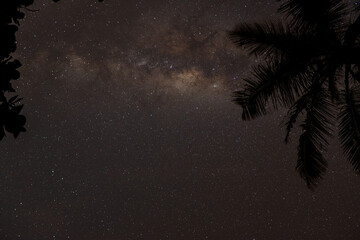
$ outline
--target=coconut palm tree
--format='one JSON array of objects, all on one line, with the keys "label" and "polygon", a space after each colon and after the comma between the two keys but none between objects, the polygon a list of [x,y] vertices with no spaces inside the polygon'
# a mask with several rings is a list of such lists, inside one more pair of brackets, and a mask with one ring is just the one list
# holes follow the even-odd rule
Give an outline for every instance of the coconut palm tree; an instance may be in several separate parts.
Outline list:
[{"label": "coconut palm tree", "polygon": [[230,39],[249,54],[261,59],[259,64],[253,67],[251,76],[245,79],[243,85],[240,90],[234,93],[234,102],[242,107],[242,118],[247,121],[266,114],[271,109],[286,107],[288,111],[285,123],[287,133],[284,142],[288,142],[290,134],[296,122],[300,120],[302,131],[299,139],[297,164],[296,168],[300,175],[306,182],[308,187],[312,188],[316,186],[322,178],[327,168],[327,163],[322,154],[328,146],[328,138],[335,130],[337,121],[339,126],[338,134],[344,151],[356,171],[360,171],[360,19],[356,7],[351,6],[340,0],[288,0],[281,3],[279,12],[285,14],[284,18],[277,22],[253,23],[241,23],[229,32]]}]

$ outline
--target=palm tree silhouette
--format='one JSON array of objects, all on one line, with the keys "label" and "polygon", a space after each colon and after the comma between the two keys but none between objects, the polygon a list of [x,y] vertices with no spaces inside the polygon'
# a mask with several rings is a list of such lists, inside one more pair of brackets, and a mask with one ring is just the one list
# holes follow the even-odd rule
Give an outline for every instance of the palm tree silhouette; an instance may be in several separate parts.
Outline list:
[{"label": "palm tree silhouette", "polygon": [[266,114],[269,110],[268,104],[272,105],[274,109],[285,107],[289,109],[287,115],[285,124],[287,132],[284,142],[288,142],[290,133],[298,119],[302,120],[298,149],[298,158],[296,168],[300,175],[306,182],[309,188],[315,187],[323,177],[327,167],[327,163],[322,154],[328,146],[328,138],[334,132],[336,120],[338,121],[339,135],[343,150],[356,171],[360,171],[360,19],[357,7],[352,7],[340,0],[287,0],[280,5],[279,12],[284,13],[286,17],[281,21],[250,24],[242,23],[229,32],[230,39],[239,47],[243,48],[250,55],[261,58],[261,63],[257,66],[253,67],[251,77],[244,79],[244,87],[234,93],[234,101],[242,107],[243,111],[242,116],[243,120],[250,120]]}]

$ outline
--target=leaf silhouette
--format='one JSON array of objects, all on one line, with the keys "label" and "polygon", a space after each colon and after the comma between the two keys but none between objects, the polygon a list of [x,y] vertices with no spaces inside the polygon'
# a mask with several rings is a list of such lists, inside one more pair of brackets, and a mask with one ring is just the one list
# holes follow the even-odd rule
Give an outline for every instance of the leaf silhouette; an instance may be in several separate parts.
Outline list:
[{"label": "leaf silhouette", "polygon": [[[360,89],[360,19],[359,15],[352,21],[344,21],[347,14],[351,12],[358,14],[355,8],[340,0],[321,0],[317,1],[303,0],[287,0],[280,5],[279,12],[284,13],[287,20],[252,24],[244,23],[239,24],[228,34],[233,43],[244,50],[249,54],[261,59],[259,65],[254,67],[250,77],[245,78],[243,87],[234,93],[233,101],[242,107],[244,120],[250,120],[266,114],[271,105],[275,110],[281,107],[289,108],[285,124],[286,130],[285,142],[288,143],[290,133],[295,126],[300,114],[305,114],[305,121],[301,124],[302,132],[299,139],[298,152],[298,158],[296,168],[300,175],[306,182],[309,188],[314,188],[322,179],[327,167],[323,154],[328,144],[326,139],[332,132],[332,127],[337,119],[340,123],[340,130],[339,134],[344,152],[356,170],[360,171]],[[338,118],[333,117],[338,114]]]}]

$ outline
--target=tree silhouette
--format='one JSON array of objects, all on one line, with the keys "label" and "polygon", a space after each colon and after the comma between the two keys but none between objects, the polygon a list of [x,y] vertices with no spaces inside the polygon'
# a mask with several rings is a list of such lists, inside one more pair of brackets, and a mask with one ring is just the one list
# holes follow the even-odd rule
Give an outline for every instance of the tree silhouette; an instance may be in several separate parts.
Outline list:
[{"label": "tree silhouette", "polygon": [[[0,34],[1,38],[0,51],[0,140],[2,140],[5,135],[5,130],[10,133],[12,133],[15,138],[22,132],[26,131],[24,127],[26,120],[25,116],[20,115],[23,105],[19,103],[22,99],[17,96],[13,96],[7,99],[6,94],[15,92],[11,84],[12,80],[17,80],[20,76],[18,69],[22,65],[18,60],[14,60],[11,55],[16,49],[16,38],[15,34],[17,31],[20,24],[19,20],[23,19],[25,15],[21,10],[25,9],[31,11],[28,7],[33,4],[34,0],[1,0],[0,5]],[[60,0],[53,0],[54,2],[58,2]],[[104,0],[98,0],[101,2]]]},{"label": "tree silhouette", "polygon": [[250,24],[242,23],[229,32],[229,37],[237,46],[242,48],[249,54],[261,59],[261,63],[252,69],[251,77],[244,79],[244,87],[234,93],[234,101],[243,108],[242,118],[247,121],[266,114],[269,110],[269,105],[276,109],[283,107],[288,108],[285,126],[287,131],[285,139],[286,144],[289,139],[289,135],[297,120],[302,120],[301,126],[302,130],[299,140],[298,151],[297,170],[310,188],[315,187],[323,177],[327,167],[327,163],[322,154],[328,147],[328,138],[335,130],[337,119],[339,130],[339,136],[343,150],[356,171],[360,171],[360,37],[360,19],[357,8],[339,0],[289,0],[282,2],[279,8],[279,12],[285,14],[285,18],[277,22],[270,22]]}]

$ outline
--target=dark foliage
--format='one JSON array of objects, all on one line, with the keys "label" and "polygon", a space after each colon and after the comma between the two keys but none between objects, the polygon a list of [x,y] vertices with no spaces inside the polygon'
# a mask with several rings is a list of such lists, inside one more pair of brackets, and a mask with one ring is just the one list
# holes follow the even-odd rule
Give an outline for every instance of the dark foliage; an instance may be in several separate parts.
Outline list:
[{"label": "dark foliage", "polygon": [[[6,94],[15,92],[12,86],[11,81],[19,79],[20,75],[18,68],[21,67],[21,63],[17,60],[13,59],[11,55],[16,49],[16,33],[20,24],[20,20],[24,18],[25,14],[21,11],[25,9],[29,11],[28,7],[33,4],[34,0],[1,0],[0,5],[0,34],[1,38],[0,49],[0,141],[5,135],[5,131],[11,133],[16,138],[20,133],[25,131],[26,118],[20,114],[23,105],[19,103],[22,99],[17,96],[14,96],[7,100]],[[54,0],[54,2],[58,2],[60,0]],[[101,2],[104,0],[98,0]]]},{"label": "dark foliage", "polygon": [[[284,107],[289,108],[287,119],[285,125],[287,133],[284,142],[288,142],[290,134],[300,115],[303,115],[302,132],[299,139],[297,170],[310,188],[316,186],[326,170],[327,163],[322,154],[328,145],[327,137],[331,135],[337,118],[340,130],[339,135],[343,149],[356,171],[360,171],[360,33],[360,25],[359,8],[355,6],[349,6],[346,1],[338,0],[288,0],[282,2],[278,12],[285,14],[285,19],[276,23],[271,22],[250,24],[246,23],[239,24],[235,29],[229,32],[229,36],[232,41],[251,55],[263,59],[259,65],[253,68],[252,77],[245,79],[245,86],[234,94],[234,101],[242,107],[243,111],[242,118],[247,121],[266,114],[269,104],[275,108]],[[353,20],[350,15],[358,15]]]}]

